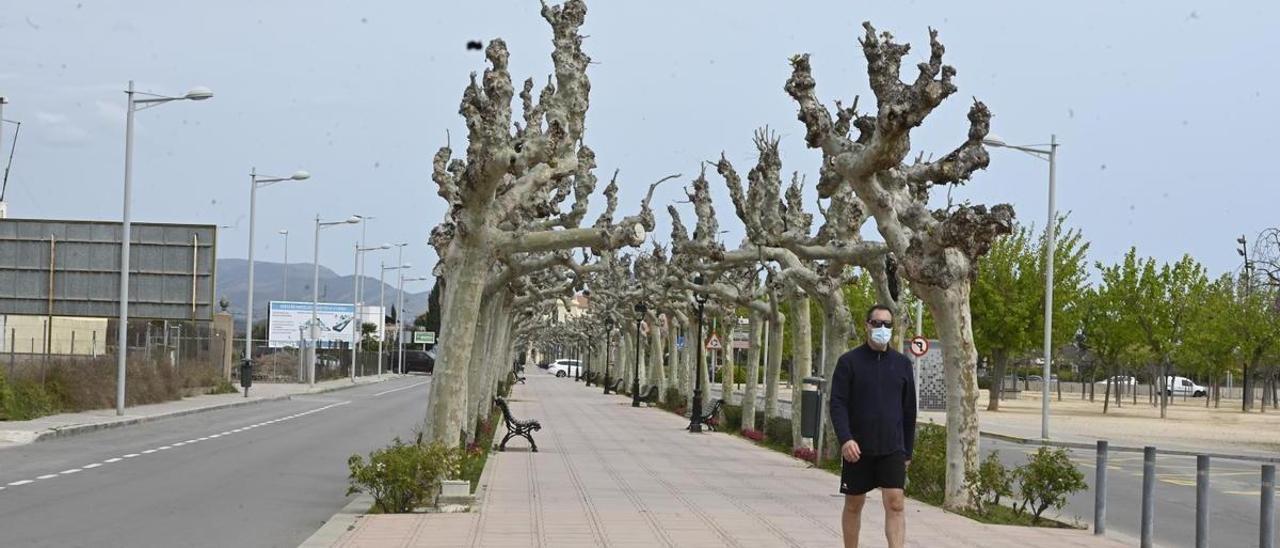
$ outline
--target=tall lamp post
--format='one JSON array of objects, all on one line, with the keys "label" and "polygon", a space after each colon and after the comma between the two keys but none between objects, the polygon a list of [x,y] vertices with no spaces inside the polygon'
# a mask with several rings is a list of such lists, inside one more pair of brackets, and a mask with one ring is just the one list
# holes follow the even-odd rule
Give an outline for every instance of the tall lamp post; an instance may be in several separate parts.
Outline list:
[{"label": "tall lamp post", "polygon": [[[694,298],[698,306],[698,330],[695,344],[696,346],[695,385],[693,396],[692,410],[688,430],[693,433],[702,432],[702,393],[703,389],[702,382],[703,358],[703,322],[705,305],[708,300],[708,295],[701,291],[695,291]],[[700,287],[704,285],[704,278],[700,274],[695,276],[693,281],[695,285]]]},{"label": "tall lamp post", "polygon": [[[200,101],[213,97],[213,92],[206,88],[194,88],[182,97],[170,97],[135,91],[134,82],[130,80],[126,91],[127,103],[123,197],[119,299],[119,312],[117,336],[117,380],[116,415],[123,415],[125,403],[125,392],[127,352],[130,247],[131,239],[131,199],[134,120],[136,112],[170,102],[183,100]],[[136,98],[135,95],[143,95],[143,98]]]},{"label": "tall lamp post", "polygon": [[288,295],[287,291],[288,285],[288,268],[289,264],[288,259],[288,239],[289,231],[286,229],[281,229],[278,233],[283,236],[283,263],[284,265],[282,279],[282,301],[288,301]]},{"label": "tall lamp post", "polygon": [[345,224],[355,224],[360,222],[360,217],[353,216],[341,221],[323,222],[318,214],[315,219],[314,245],[313,252],[313,285],[312,314],[309,327],[310,345],[310,355],[308,377],[308,383],[314,386],[315,380],[319,331],[318,318],[318,261],[319,239],[321,229]]},{"label": "tall lamp post", "polygon": [[611,359],[612,353],[612,336],[615,324],[612,316],[605,319],[606,339],[605,368],[603,394],[609,394],[613,383],[610,372]]},{"label": "tall lamp post", "polygon": [[254,252],[256,209],[256,192],[259,187],[266,187],[276,183],[287,181],[303,181],[310,177],[308,172],[300,170],[287,177],[279,177],[263,176],[256,173],[256,168],[251,168],[250,178],[251,182],[249,223],[248,264],[248,292],[245,319],[245,342],[244,359],[252,363],[252,338],[254,295]]},{"label": "tall lamp post", "polygon": [[640,399],[638,377],[641,341],[641,324],[647,311],[647,308],[644,303],[640,302],[635,304],[633,309],[635,314],[636,326],[636,339],[635,366],[633,370],[632,395],[632,407],[640,407]]},{"label": "tall lamp post", "polygon": [[[363,314],[361,296],[362,260],[362,254],[372,251],[391,249],[392,245],[388,243],[379,246],[363,247],[359,242],[355,246],[355,255],[353,299],[353,309],[356,320],[352,323],[356,324],[352,331],[350,377],[351,382],[355,382],[355,366],[358,355],[358,349],[363,329]],[[366,217],[362,217],[361,224],[363,228]]]},{"label": "tall lamp post", "polygon": [[431,280],[430,276],[420,276],[409,278],[401,278],[399,294],[399,307],[397,315],[397,322],[399,323],[397,331],[398,339],[398,357],[400,373],[404,374],[404,346],[403,327],[406,323],[403,321],[404,309],[404,296],[403,291],[404,283]]},{"label": "tall lamp post", "polygon": [[[1237,248],[1237,252],[1243,259],[1243,265],[1245,280],[1245,288],[1246,298],[1251,297],[1252,275],[1253,264],[1248,258],[1247,238],[1243,235],[1236,240],[1240,247]],[[1252,400],[1252,395],[1249,376],[1249,361],[1245,360],[1243,365],[1242,392],[1242,411],[1247,412],[1251,406]],[[1265,396],[1263,409],[1265,410]],[[1267,390],[1264,384],[1264,393]]]},{"label": "tall lamp post", "polygon": [[1057,142],[1056,136],[1052,134],[1048,148],[1033,146],[1011,145],[992,135],[982,141],[985,145],[1000,148],[1007,148],[1024,152],[1048,161],[1049,167],[1048,192],[1048,216],[1046,228],[1044,332],[1044,360],[1042,378],[1042,402],[1041,435],[1042,439],[1049,439],[1049,412],[1052,348],[1052,324],[1053,314],[1055,250],[1056,244],[1055,230],[1056,226],[1056,192],[1055,183]]},{"label": "tall lamp post", "polygon": [[383,334],[379,337],[378,360],[378,375],[381,376],[384,362],[384,343],[386,335],[385,324],[386,313],[385,306],[385,272],[388,270],[398,270],[406,268],[409,265],[401,265],[389,267],[384,264],[380,263],[380,282],[379,286],[380,292],[380,310]]}]

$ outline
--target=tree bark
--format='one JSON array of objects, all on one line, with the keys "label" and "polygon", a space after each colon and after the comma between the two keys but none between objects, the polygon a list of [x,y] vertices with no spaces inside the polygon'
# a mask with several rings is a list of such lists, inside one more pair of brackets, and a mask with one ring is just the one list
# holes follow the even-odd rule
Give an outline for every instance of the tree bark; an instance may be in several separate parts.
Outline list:
[{"label": "tree bark", "polygon": [[953,510],[972,509],[974,502],[965,486],[966,474],[977,471],[979,447],[979,427],[977,413],[976,352],[973,339],[969,306],[970,282],[965,280],[952,284],[949,288],[941,289],[925,285],[915,288],[928,305],[935,321],[943,344],[944,377],[948,388],[946,395],[947,429],[946,472],[944,507]]},{"label": "tree bark", "polygon": [[792,360],[791,369],[792,389],[791,393],[792,401],[791,413],[792,421],[793,448],[804,447],[805,443],[800,426],[802,392],[802,383],[804,378],[812,375],[812,329],[809,298],[803,294],[791,299],[791,309],[793,316],[790,323],[793,328],[792,337]]},{"label": "tree bark", "polygon": [[447,326],[442,323],[442,343],[434,371],[424,428],[424,438],[452,448],[459,446],[466,415],[466,401],[468,378],[466,368],[473,350],[485,278],[474,273],[488,271],[490,260],[485,243],[463,235],[452,241],[445,262],[445,309],[449,311]]},{"label": "tree bark", "polygon": [[[744,389],[742,401],[742,430],[759,430],[756,420],[757,398],[757,383],[761,353],[761,336],[763,319],[760,313],[751,310],[748,317],[749,347],[746,352],[747,358],[745,370]],[[731,328],[725,331],[732,333]],[[727,336],[726,341],[732,338]]]},{"label": "tree bark", "polygon": [[[767,326],[767,334],[765,378],[765,397],[764,408],[765,425],[767,429],[769,419],[777,416],[778,388],[782,357],[782,336],[785,325],[785,316],[776,310]],[[770,303],[776,308],[776,298]]]},{"label": "tree bark", "polygon": [[993,363],[992,381],[989,390],[989,396],[988,411],[999,411],[999,402],[1003,395],[1003,379],[1006,372],[1008,362],[1008,358],[1006,353],[1002,351],[995,351],[990,357]]},{"label": "tree bark", "polygon": [[656,314],[651,314],[650,328],[648,336],[649,340],[649,346],[647,355],[648,361],[648,385],[659,387],[659,399],[665,401],[666,380],[663,362],[664,358],[662,349],[663,337],[657,321]]}]

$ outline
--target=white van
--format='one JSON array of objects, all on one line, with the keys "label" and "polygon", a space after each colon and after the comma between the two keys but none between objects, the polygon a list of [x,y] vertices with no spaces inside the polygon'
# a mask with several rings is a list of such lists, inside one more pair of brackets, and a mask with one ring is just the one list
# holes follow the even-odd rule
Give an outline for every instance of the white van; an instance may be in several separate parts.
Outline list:
[{"label": "white van", "polygon": [[1172,376],[1168,378],[1167,393],[1173,396],[1179,396],[1177,395],[1196,397],[1207,396],[1207,389],[1203,386],[1197,384],[1187,378],[1178,376]]}]

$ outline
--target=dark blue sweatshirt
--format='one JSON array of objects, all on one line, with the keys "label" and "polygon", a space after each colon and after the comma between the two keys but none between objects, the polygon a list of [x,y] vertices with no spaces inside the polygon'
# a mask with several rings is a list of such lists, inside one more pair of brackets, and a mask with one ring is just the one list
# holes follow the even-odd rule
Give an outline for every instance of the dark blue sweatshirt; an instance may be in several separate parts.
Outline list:
[{"label": "dark blue sweatshirt", "polygon": [[857,442],[862,455],[875,456],[903,452],[909,461],[913,451],[916,422],[916,393],[912,362],[904,355],[891,349],[879,352],[864,344],[839,357],[832,379],[829,409],[835,432],[841,445],[852,439]]}]

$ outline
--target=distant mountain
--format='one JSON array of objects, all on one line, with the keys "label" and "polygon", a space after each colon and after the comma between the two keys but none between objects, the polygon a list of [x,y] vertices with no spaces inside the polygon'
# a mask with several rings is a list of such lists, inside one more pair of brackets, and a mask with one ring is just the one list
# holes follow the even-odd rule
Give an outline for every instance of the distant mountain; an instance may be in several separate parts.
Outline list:
[{"label": "distant mountain", "polygon": [[[248,261],[244,259],[218,259],[216,266],[216,299],[227,298],[230,302],[229,309],[235,318],[243,318],[248,292]],[[255,261],[255,276],[254,311],[255,322],[266,318],[270,300],[284,300],[285,268],[283,264],[264,261]],[[319,302],[351,303],[354,293],[354,276],[340,276],[322,265],[319,269]],[[313,266],[309,263],[290,263],[287,270],[288,300],[309,302],[312,297]],[[413,287],[422,291],[405,290],[405,317],[410,320],[426,310],[431,282],[414,282]],[[377,275],[377,265],[372,265],[373,277],[367,266],[364,287],[364,303],[373,306],[379,305],[379,281]],[[395,271],[388,271],[385,289],[385,301],[388,312],[397,302]]]}]

